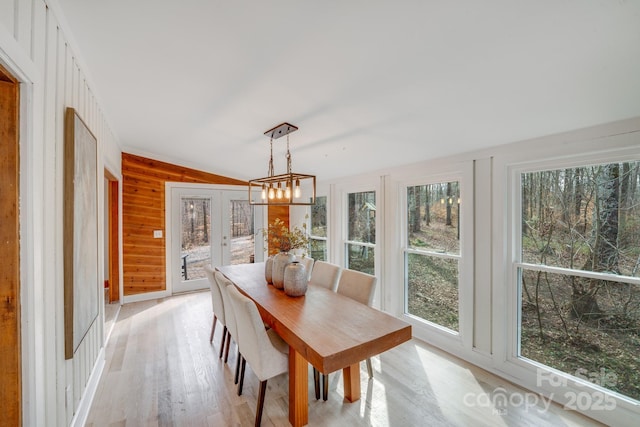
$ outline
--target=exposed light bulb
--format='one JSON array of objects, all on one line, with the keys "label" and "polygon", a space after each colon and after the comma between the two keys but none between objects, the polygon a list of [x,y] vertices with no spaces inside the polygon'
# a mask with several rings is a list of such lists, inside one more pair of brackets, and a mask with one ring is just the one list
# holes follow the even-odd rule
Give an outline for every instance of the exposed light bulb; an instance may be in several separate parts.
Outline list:
[{"label": "exposed light bulb", "polygon": [[285,197],[286,199],[290,199],[291,197],[291,189],[289,185],[289,182],[286,183],[285,192]]},{"label": "exposed light bulb", "polygon": [[300,198],[301,196],[300,180],[298,179],[296,179],[294,191],[294,197],[296,198]]},{"label": "exposed light bulb", "polygon": [[261,199],[264,200],[267,198],[267,192],[266,187],[263,183],[262,188],[261,195]]},{"label": "exposed light bulb", "polygon": [[268,191],[268,198],[270,199],[274,199],[275,195],[275,191],[271,184]]},{"label": "exposed light bulb", "polygon": [[278,184],[276,193],[276,197],[277,199],[281,199],[283,195],[282,188],[281,189],[281,184],[279,181]]}]

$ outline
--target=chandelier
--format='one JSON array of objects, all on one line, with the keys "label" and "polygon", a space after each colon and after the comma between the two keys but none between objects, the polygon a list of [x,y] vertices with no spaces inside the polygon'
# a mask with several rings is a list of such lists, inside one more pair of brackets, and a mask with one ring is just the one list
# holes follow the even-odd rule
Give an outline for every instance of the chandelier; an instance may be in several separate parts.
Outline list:
[{"label": "chandelier", "polygon": [[[298,205],[314,205],[316,192],[316,177],[313,175],[302,174],[292,172],[292,163],[289,145],[289,134],[299,129],[295,126],[285,122],[263,133],[270,138],[270,156],[268,168],[268,177],[253,179],[249,181],[249,200],[251,205],[271,205],[275,206]],[[287,170],[285,174],[274,175],[273,154],[273,140],[286,136],[287,146],[286,156]],[[260,195],[258,199],[257,192]]]}]

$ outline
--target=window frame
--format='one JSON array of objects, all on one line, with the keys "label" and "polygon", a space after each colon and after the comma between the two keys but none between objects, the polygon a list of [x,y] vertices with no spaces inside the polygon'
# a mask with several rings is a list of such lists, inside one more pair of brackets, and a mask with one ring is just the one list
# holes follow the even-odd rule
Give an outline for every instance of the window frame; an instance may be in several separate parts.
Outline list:
[{"label": "window frame", "polygon": [[[495,359],[505,361],[498,364],[501,371],[519,380],[525,387],[542,392],[563,404],[569,402],[566,396],[572,396],[587,391],[591,393],[603,393],[607,399],[614,399],[618,407],[637,406],[637,402],[622,395],[539,362],[520,356],[520,332],[522,290],[520,284],[519,271],[521,269],[604,279],[625,283],[640,284],[640,278],[572,269],[546,265],[522,262],[522,204],[521,175],[527,173],[580,167],[601,164],[636,161],[640,161],[640,149],[632,148],[602,150],[568,155],[535,159],[526,161],[508,160],[503,163],[506,181],[503,203],[505,208],[504,229],[504,283],[495,283],[494,296],[501,291],[503,296],[494,299],[494,310],[504,308],[504,322],[499,322],[499,317],[494,315],[493,328]],[[587,410],[581,412],[599,419],[591,410]],[[494,220],[494,225],[501,220],[498,215]],[[539,381],[542,375],[550,381]],[[498,265],[494,255],[494,269]]]},{"label": "window frame", "polygon": [[[474,195],[473,162],[467,162],[463,164],[447,165],[442,165],[449,170],[420,176],[399,182],[398,186],[399,216],[397,220],[400,236],[399,258],[401,265],[400,273],[402,278],[401,317],[413,325],[414,336],[433,343],[444,348],[448,348],[452,345],[458,347],[471,348],[473,343],[473,330],[474,310],[473,306],[474,284],[474,225],[473,221]],[[409,247],[408,236],[408,189],[417,186],[436,184],[458,181],[460,196],[460,249],[458,254],[438,253],[432,250],[422,250]],[[457,331],[408,313],[408,254],[416,254],[444,259],[456,259],[458,263],[458,327]]]}]

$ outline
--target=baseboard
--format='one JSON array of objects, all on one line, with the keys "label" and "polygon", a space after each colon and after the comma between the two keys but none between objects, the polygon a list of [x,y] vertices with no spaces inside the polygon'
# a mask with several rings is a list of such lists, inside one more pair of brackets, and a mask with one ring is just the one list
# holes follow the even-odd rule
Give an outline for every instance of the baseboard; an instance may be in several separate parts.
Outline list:
[{"label": "baseboard", "polygon": [[86,386],[84,393],[79,403],[78,407],[70,424],[70,427],[83,427],[86,423],[90,409],[94,399],[102,373],[105,366],[105,347],[102,347],[99,353],[95,364]]}]

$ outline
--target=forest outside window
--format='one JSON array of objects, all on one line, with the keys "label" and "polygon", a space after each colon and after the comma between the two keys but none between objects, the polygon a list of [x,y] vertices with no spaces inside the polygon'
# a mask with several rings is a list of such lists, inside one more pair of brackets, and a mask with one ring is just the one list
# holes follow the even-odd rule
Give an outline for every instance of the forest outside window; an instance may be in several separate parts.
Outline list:
[{"label": "forest outside window", "polygon": [[521,221],[519,225],[520,261],[515,263],[518,281],[519,299],[519,355],[636,400],[640,400],[640,359],[638,353],[640,340],[640,162],[634,161],[520,173]]},{"label": "forest outside window", "polygon": [[316,204],[311,206],[311,215],[310,219],[311,223],[309,241],[309,252],[312,259],[320,261],[328,261],[327,246],[327,196],[320,196],[316,198]]},{"label": "forest outside window", "polygon": [[458,180],[424,185],[407,187],[407,246],[405,250],[406,304],[407,313],[454,331],[459,332],[459,266],[461,257],[460,244],[460,186]]},{"label": "forest outside window", "polygon": [[376,215],[376,195],[375,191],[368,191],[364,192],[349,193],[347,198],[348,208],[348,236],[346,244],[347,262],[347,268],[375,275]]}]

